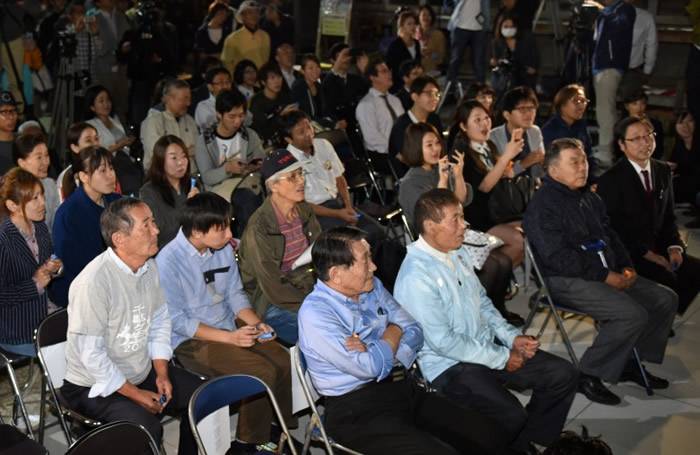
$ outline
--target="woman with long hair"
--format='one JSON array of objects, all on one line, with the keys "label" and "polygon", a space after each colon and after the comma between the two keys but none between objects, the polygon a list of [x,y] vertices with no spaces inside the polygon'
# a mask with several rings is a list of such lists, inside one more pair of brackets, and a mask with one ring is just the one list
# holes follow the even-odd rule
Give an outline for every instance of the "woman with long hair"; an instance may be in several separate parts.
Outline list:
[{"label": "woman with long hair", "polygon": [[489,210],[489,201],[491,192],[501,179],[513,177],[512,161],[522,150],[524,143],[522,136],[514,133],[503,154],[498,155],[496,147],[489,139],[491,128],[491,119],[486,109],[477,100],[468,100],[458,106],[455,117],[455,122],[459,128],[451,154],[457,151],[465,153],[464,177],[474,188],[473,202],[467,209],[466,218],[474,229],[487,232],[503,240],[505,244],[501,250],[511,258],[514,268],[523,261],[524,247],[523,237],[520,231],[520,221],[498,224],[492,221]]},{"label": "woman with long hair", "polygon": [[53,302],[65,308],[68,304],[68,290],[72,281],[90,261],[105,250],[105,245],[100,228],[100,217],[105,207],[121,196],[115,193],[116,177],[112,164],[112,154],[105,148],[98,146],[90,146],[80,150],[72,169],[79,182],[79,186],[75,190],[57,209],[52,232],[56,255],[64,262],[64,274],[53,283]]},{"label": "woman with long hair", "polygon": [[35,175],[20,168],[13,168],[0,178],[0,348],[16,354],[35,357],[36,353],[32,339],[34,331],[47,313],[48,298],[46,288],[60,269],[62,261],[51,258],[53,248],[49,231],[44,221],[45,211],[44,192],[41,182]]},{"label": "woman with long hair", "polygon": [[148,204],[154,215],[159,229],[158,244],[160,248],[175,238],[180,227],[180,213],[187,200],[199,192],[190,176],[190,165],[185,144],[181,139],[173,135],[167,135],[160,138],[154,145],[153,155],[147,178],[147,183],[140,188],[140,198]]},{"label": "woman with long hair", "polygon": [[48,176],[50,164],[50,156],[46,142],[46,137],[42,134],[35,134],[25,133],[19,135],[15,140],[13,151],[13,158],[17,166],[29,172],[41,181],[43,187],[45,202],[45,222],[49,229],[52,227],[55,214],[59,204],[59,198],[58,189],[55,180]]}]

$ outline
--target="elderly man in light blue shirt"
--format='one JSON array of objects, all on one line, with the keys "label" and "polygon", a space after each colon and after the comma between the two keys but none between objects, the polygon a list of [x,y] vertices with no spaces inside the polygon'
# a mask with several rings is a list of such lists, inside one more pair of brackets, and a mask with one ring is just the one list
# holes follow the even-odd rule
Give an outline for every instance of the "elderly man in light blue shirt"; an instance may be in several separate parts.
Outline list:
[{"label": "elderly man in light blue shirt", "polygon": [[[466,228],[461,204],[451,190],[435,189],[422,195],[416,204],[414,221],[421,238],[409,246],[395,285],[395,298],[421,325],[425,332],[425,344],[418,357],[418,362],[425,376],[438,391],[457,403],[496,419],[502,427],[502,436],[516,452],[528,452],[532,442],[546,446],[558,438],[576,392],[578,373],[569,362],[539,350],[539,342],[533,337],[522,335],[502,318],[489,299],[475,274],[468,254],[462,245]],[[525,408],[505,389],[505,384],[533,389],[532,398]]]},{"label": "elderly man in light blue shirt", "polygon": [[392,369],[397,363],[409,368],[423,344],[423,330],[398,304],[373,274],[376,267],[372,261],[365,232],[352,227],[337,227],[321,234],[312,247],[312,258],[319,278],[313,290],[305,299],[298,314],[299,330],[299,346],[306,359],[311,380],[319,392],[326,397],[326,428],[336,441],[365,454],[401,453],[410,454],[502,453],[503,443],[499,438],[497,425],[492,420],[454,405],[440,396],[418,389],[411,378],[393,381]]},{"label": "elderly man in light blue shirt", "polygon": [[[291,372],[289,354],[277,343],[272,341],[276,335],[267,324],[263,323],[253,310],[243,289],[230,241],[231,208],[229,202],[212,192],[205,192],[188,199],[181,216],[182,226],[174,240],[167,244],[156,258],[160,274],[160,282],[166,296],[172,321],[172,345],[179,361],[187,368],[208,376],[218,376],[228,374],[248,374],[262,379],[273,391],[289,425],[294,423],[291,413]],[[271,427],[274,413],[267,399],[263,397],[241,404],[235,450],[254,450],[265,453],[274,451],[276,435]],[[236,319],[241,321],[240,328],[236,328]]]}]

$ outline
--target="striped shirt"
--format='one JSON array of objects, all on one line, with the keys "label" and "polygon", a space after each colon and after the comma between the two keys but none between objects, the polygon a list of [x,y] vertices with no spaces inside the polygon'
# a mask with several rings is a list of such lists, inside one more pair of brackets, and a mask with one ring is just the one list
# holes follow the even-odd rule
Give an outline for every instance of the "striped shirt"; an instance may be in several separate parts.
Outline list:
[{"label": "striped shirt", "polygon": [[286,220],[285,218],[273,204],[275,215],[277,219],[281,233],[285,239],[285,247],[281,267],[281,271],[285,273],[290,271],[294,262],[309,246],[308,239],[304,233],[301,219],[295,209],[294,212],[294,218],[290,221]]}]

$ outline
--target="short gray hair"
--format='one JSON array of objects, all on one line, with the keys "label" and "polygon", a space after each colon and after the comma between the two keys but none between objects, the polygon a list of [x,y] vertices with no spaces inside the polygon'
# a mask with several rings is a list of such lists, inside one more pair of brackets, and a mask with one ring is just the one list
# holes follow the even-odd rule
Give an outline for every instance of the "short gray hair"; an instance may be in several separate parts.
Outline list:
[{"label": "short gray hair", "polygon": [[130,235],[134,225],[134,220],[130,214],[131,209],[137,206],[146,203],[139,199],[131,197],[124,197],[113,202],[107,206],[101,214],[100,221],[101,234],[107,246],[113,248],[114,246],[112,239],[112,235],[117,232],[123,232]]},{"label": "short gray hair", "polygon": [[546,170],[553,164],[558,161],[560,155],[563,150],[572,149],[579,149],[585,152],[583,143],[579,139],[573,138],[560,138],[553,141],[550,146],[546,151],[543,166]]},{"label": "short gray hair", "polygon": [[174,78],[168,80],[163,84],[162,95],[164,97],[170,94],[173,90],[178,89],[190,89],[189,83],[183,80]]}]

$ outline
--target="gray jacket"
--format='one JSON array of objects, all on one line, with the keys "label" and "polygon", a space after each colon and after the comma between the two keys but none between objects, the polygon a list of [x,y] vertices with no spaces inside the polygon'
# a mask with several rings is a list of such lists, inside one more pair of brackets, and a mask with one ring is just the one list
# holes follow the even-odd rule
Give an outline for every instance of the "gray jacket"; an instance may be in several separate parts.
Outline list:
[{"label": "gray jacket", "polygon": [[[203,181],[205,185],[208,189],[233,176],[225,171],[225,164],[219,165],[219,161],[220,151],[216,142],[216,124],[198,135],[195,150],[195,160]],[[253,130],[242,125],[238,134],[242,134],[241,141],[240,160],[246,162],[255,159],[263,159],[265,155],[260,138],[257,133]]]},{"label": "gray jacket", "polygon": [[[544,145],[542,132],[536,124],[524,131],[531,151],[542,149],[544,152]],[[491,130],[489,139],[496,145],[499,155],[504,152],[506,145],[509,141],[506,131],[506,125],[504,124]],[[543,177],[545,173],[541,164],[536,164],[529,168],[531,177],[538,178]],[[513,168],[515,175],[521,174],[526,170],[520,165],[520,160],[515,160]]]}]

